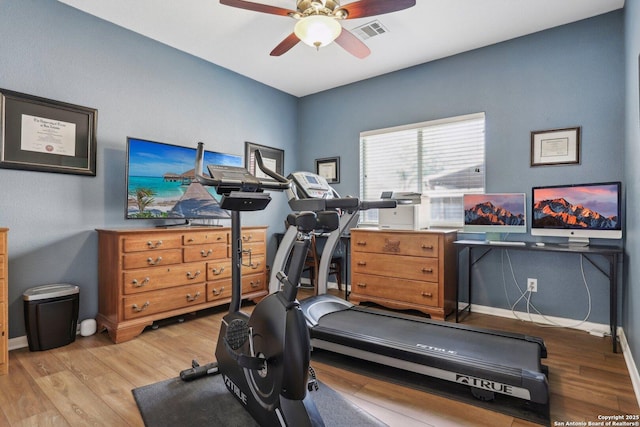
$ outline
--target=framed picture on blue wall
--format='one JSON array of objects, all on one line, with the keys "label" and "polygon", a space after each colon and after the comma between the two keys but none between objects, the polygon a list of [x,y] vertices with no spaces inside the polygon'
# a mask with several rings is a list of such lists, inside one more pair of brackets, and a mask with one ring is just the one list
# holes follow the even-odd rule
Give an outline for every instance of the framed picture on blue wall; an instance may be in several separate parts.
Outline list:
[{"label": "framed picture on blue wall", "polygon": [[531,166],[567,165],[580,163],[580,126],[571,128],[536,131],[531,132]]},{"label": "framed picture on blue wall", "polygon": [[0,89],[0,120],[1,124],[0,145],[0,167],[4,168],[96,176],[96,142],[97,110],[81,106],[2,89]]},{"label": "framed picture on blue wall", "polygon": [[251,174],[261,179],[276,181],[260,170],[255,161],[255,151],[260,150],[265,166],[270,169],[281,175],[284,175],[284,150],[279,149],[249,142],[245,142],[245,167]]},{"label": "framed picture on blue wall", "polygon": [[327,158],[315,159],[316,174],[321,176],[325,178],[328,183],[340,183],[340,157],[331,157]]}]

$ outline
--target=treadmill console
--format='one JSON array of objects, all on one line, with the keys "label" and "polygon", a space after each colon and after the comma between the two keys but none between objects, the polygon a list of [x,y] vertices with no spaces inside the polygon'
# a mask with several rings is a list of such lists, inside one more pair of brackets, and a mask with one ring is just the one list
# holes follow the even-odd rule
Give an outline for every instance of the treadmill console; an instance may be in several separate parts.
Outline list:
[{"label": "treadmill console", "polygon": [[336,197],[336,193],[329,185],[324,177],[308,172],[301,171],[299,172],[294,172],[287,177],[294,182],[299,198],[310,198],[327,199]]}]

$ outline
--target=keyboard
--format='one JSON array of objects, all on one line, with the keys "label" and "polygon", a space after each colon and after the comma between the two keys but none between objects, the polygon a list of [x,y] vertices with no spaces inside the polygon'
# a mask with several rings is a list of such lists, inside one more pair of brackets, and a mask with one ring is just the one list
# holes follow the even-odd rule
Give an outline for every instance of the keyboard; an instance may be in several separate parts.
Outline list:
[{"label": "keyboard", "polygon": [[494,240],[486,242],[491,245],[504,246],[525,246],[526,244],[525,242],[521,241],[509,241]]}]

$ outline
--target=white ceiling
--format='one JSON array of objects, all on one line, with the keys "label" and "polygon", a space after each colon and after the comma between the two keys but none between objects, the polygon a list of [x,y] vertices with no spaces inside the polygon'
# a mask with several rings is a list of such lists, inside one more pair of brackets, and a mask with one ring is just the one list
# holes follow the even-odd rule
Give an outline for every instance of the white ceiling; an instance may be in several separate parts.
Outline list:
[{"label": "white ceiling", "polygon": [[[292,32],[295,21],[291,18],[244,10],[221,5],[218,0],[57,0],[83,11],[293,95],[303,96],[485,46],[622,8],[625,0],[418,0],[414,8],[375,17],[341,21],[349,31],[376,19],[387,29],[388,33],[365,40],[372,53],[366,59],[357,59],[334,43],[317,51],[301,42],[281,57],[270,57],[269,52]],[[295,0],[250,0],[289,9],[295,9]],[[343,0],[343,6],[352,1]]]}]

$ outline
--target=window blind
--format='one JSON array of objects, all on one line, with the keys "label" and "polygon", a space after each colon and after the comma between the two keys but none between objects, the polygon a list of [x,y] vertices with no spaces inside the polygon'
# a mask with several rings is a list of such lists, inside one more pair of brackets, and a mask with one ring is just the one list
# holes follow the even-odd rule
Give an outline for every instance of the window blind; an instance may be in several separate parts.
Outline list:
[{"label": "window blind", "polygon": [[[385,129],[362,132],[360,136],[360,194],[362,199],[367,200],[378,199],[383,191],[418,192],[428,196],[431,204],[431,226],[461,226],[463,220],[462,197],[463,193],[483,193],[485,186],[485,113],[467,115]],[[363,212],[361,216],[363,222],[377,222],[377,210]]]}]

